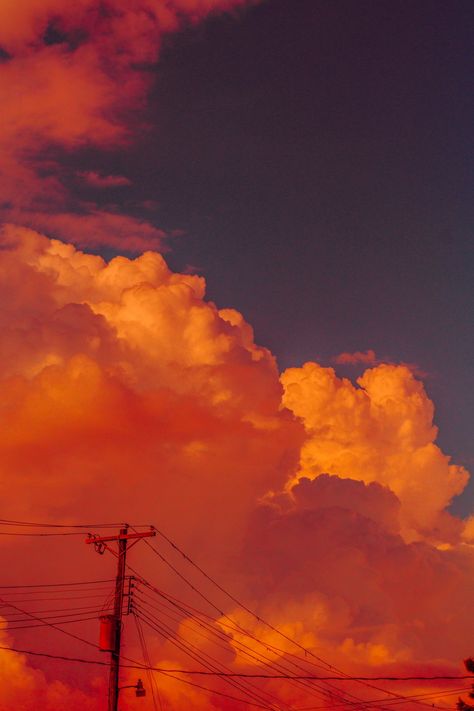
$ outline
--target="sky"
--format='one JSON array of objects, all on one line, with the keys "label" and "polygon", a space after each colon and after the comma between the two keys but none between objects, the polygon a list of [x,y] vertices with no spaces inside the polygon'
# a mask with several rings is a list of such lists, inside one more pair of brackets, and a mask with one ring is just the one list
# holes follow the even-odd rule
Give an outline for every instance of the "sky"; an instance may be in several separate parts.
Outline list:
[{"label": "sky", "polygon": [[175,39],[162,59],[152,106],[160,130],[155,132],[151,151],[148,139],[134,167],[138,191],[151,187],[150,198],[157,195],[165,225],[185,229],[186,236],[173,245],[169,262],[181,269],[188,263],[198,265],[207,277],[210,295],[218,304],[238,307],[255,328],[258,340],[272,349],[282,368],[316,358],[328,365],[337,353],[374,350],[379,358],[418,364],[435,399],[442,443],[463,463],[472,464],[473,377],[472,300],[472,127],[474,116],[472,85],[472,5],[468,2],[417,2],[409,4],[386,2],[267,2],[246,13],[239,22],[221,17]]},{"label": "sky", "polygon": [[[130,554],[143,577],[172,597],[155,599],[156,590],[141,583],[137,614],[147,632],[153,665],[168,668],[225,668],[241,672],[310,669],[311,660],[353,676],[460,674],[474,630],[466,612],[472,600],[474,531],[472,471],[472,241],[472,3],[275,0],[81,0],[72,6],[62,0],[5,0],[0,7],[0,191],[1,246],[0,439],[1,536],[0,711],[68,708],[103,710],[107,679],[103,669],[15,651],[98,657],[96,608],[75,623],[19,628],[48,601],[38,586],[29,614],[13,606],[28,589],[1,586],[65,584],[73,601],[80,581],[107,579],[97,596],[111,595],[114,558],[97,556],[76,536],[86,521],[156,524],[220,583],[217,588],[160,536],[156,550],[191,582],[189,586],[143,543]],[[257,703],[271,709],[350,707],[349,692],[374,708],[394,699],[392,685],[378,692],[351,681],[347,688],[263,679],[256,688],[211,677],[208,692],[159,675],[161,708],[239,711]],[[445,685],[425,681],[396,687],[404,695],[433,693],[425,702],[452,709]],[[140,654],[140,636],[130,630],[125,636],[129,658]],[[88,639],[89,648],[65,635],[64,628]],[[205,636],[196,609],[210,616]],[[139,706],[129,695],[121,701],[124,711]],[[155,709],[150,692],[139,708]],[[123,671],[125,681],[135,683],[135,671]],[[175,620],[165,634],[162,615]]]}]

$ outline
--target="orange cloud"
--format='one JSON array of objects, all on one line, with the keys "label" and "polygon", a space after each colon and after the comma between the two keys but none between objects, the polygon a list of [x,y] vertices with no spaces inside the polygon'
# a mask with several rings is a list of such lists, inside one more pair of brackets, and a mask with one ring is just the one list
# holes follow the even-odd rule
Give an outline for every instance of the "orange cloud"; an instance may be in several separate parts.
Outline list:
[{"label": "orange cloud", "polygon": [[91,208],[85,213],[59,212],[51,213],[36,211],[31,211],[24,213],[9,211],[8,215],[13,221],[20,220],[24,226],[35,226],[52,237],[67,234],[69,239],[79,246],[85,246],[89,244],[99,244],[105,247],[122,247],[124,251],[137,252],[151,248],[164,250],[166,235],[164,231],[157,228],[145,220],[140,219],[108,210]]},{"label": "orange cloud", "polygon": [[[328,475],[322,475],[313,480],[301,479],[277,506],[263,507],[255,516],[249,531],[244,553],[246,564],[251,566],[254,597],[260,615],[276,624],[283,620],[291,636],[307,647],[318,650],[318,655],[352,671],[363,668],[414,668],[449,659],[456,665],[468,645],[467,640],[474,631],[463,612],[473,580],[472,552],[464,549],[440,551],[425,543],[406,543],[396,530],[399,506],[393,493],[376,483],[366,484]],[[261,628],[259,636],[273,634]],[[293,651],[290,643],[283,645],[287,652]]]},{"label": "orange cloud", "polygon": [[[205,280],[194,274],[173,274],[160,254],[149,251],[134,259],[117,257],[109,262],[22,227],[10,226],[3,231],[0,259],[1,338],[0,347],[0,490],[4,518],[80,522],[87,519],[151,521],[174,533],[185,550],[263,617],[291,638],[353,674],[386,670],[392,675],[433,668],[451,672],[468,652],[474,630],[465,615],[473,580],[472,520],[465,523],[445,513],[448,502],[465,487],[468,472],[452,464],[436,443],[432,405],[421,384],[405,366],[381,365],[366,371],[357,385],[312,362],[279,375],[272,353],[255,344],[252,329],[235,309],[219,309],[205,298]],[[219,663],[247,671],[269,671],[265,663],[291,665],[295,646],[221,596],[218,607],[262,641],[256,642],[215,612],[212,639],[218,634],[219,648],[192,628],[185,610],[176,624],[201,652],[217,655]],[[52,539],[35,539],[0,539],[5,583],[76,579],[79,570],[92,579],[113,576],[113,561],[94,557],[80,539]],[[47,711],[75,705],[95,711],[103,694],[104,672],[97,671],[98,686],[91,688],[86,672],[43,668],[43,663],[4,652],[5,662],[19,669],[7,701],[31,710],[39,697]],[[168,677],[159,682],[168,709],[179,711],[189,699],[198,708],[241,709],[241,704],[189,688]],[[66,655],[85,651],[53,631],[32,632],[11,630],[12,646],[37,644]],[[139,559],[139,571],[179,598],[189,593],[146,549]],[[195,666],[166,639],[148,631],[153,663],[174,668]],[[315,701],[306,685],[267,681],[260,688],[298,707]],[[93,620],[80,626],[83,635],[95,640],[98,625]],[[128,655],[140,655],[135,642],[128,636]],[[212,680],[212,688],[229,692],[225,683]]]},{"label": "orange cloud", "polygon": [[378,482],[391,488],[400,500],[404,533],[408,538],[422,536],[432,531],[435,536],[438,526],[451,525],[443,509],[466,487],[468,472],[462,467],[451,464],[449,459],[435,443],[437,429],[433,425],[433,405],[425,393],[422,383],[417,380],[408,367],[383,364],[368,370],[357,380],[358,388],[348,380],[338,378],[333,369],[322,367],[314,363],[307,363],[300,369],[290,368],[282,376],[285,393],[283,401],[304,423],[308,438],[302,450],[298,478],[305,477],[312,479],[324,473],[370,482]]},{"label": "orange cloud", "polygon": [[[82,211],[87,219],[88,207],[77,203],[67,189],[64,180],[68,175],[64,165],[60,168],[51,155],[93,146],[100,149],[123,145],[131,140],[145,101],[151,74],[142,68],[157,61],[163,35],[178,30],[185,22],[196,22],[215,11],[225,11],[248,3],[243,0],[175,0],[166,3],[161,0],[123,0],[119,2],[90,0],[68,3],[57,0],[23,0],[19,2],[5,0],[0,6],[0,43],[6,57],[0,63],[0,100],[3,108],[0,123],[0,187],[5,218],[10,221],[21,216],[21,222],[45,230],[52,214],[70,212],[72,202],[74,206],[68,221],[64,216],[62,236],[75,241],[77,237],[75,214]],[[85,171],[89,184],[99,187],[128,184],[114,176],[100,177],[92,171]],[[104,243],[104,231],[84,229],[82,240],[94,244],[110,245],[111,237]],[[141,238],[143,245],[149,238],[149,246],[156,247],[157,229],[148,224],[148,234],[142,227]],[[98,212],[105,216],[105,211],[93,206],[91,218],[96,217]]]},{"label": "orange cloud", "polygon": [[[219,664],[246,671],[295,670],[295,660],[308,671],[308,657],[296,657],[292,639],[352,674],[423,672],[432,669],[450,672],[470,653],[474,627],[465,612],[472,602],[474,522],[449,515],[447,505],[465,487],[469,474],[440,449],[433,421],[434,408],[412,366],[381,363],[373,351],[339,354],[335,363],[371,365],[355,384],[314,362],[279,373],[271,352],[255,343],[252,328],[235,309],[220,309],[205,297],[205,280],[194,273],[174,274],[156,249],[163,249],[164,233],[154,225],[105,207],[75,201],[65,185],[78,177],[94,188],[126,187],[128,178],[87,170],[69,175],[56,156],[86,147],[98,149],[124,146],[133,139],[148,92],[150,73],[141,68],[157,61],[163,36],[213,13],[245,5],[244,0],[80,0],[4,0],[0,6],[0,100],[0,181],[4,217],[9,219],[0,240],[0,494],[5,518],[77,522],[87,519],[152,521],[174,534],[185,550],[257,612],[257,619],[220,593],[215,619],[198,625],[183,607],[174,625],[201,653],[216,655]],[[13,649],[35,646],[65,655],[85,653],[81,645],[50,630],[19,630],[10,624],[10,633],[0,632],[0,661],[0,710],[102,710],[106,684],[105,671],[27,657]],[[95,557],[82,540],[13,538],[0,538],[4,584],[71,579],[113,577],[113,561]],[[341,705],[341,688],[266,679],[258,688],[294,707]],[[160,693],[169,711],[185,708],[240,710],[245,704],[160,676]],[[148,632],[153,664],[177,668],[196,666],[172,644],[171,636]],[[156,557],[141,555],[139,570],[179,599],[189,593],[167,568],[158,568]],[[108,262],[62,241],[64,237],[80,246],[99,245],[143,253],[135,259],[120,256]],[[81,623],[81,635],[96,639],[96,619]],[[238,696],[241,690],[212,679],[212,688]],[[126,635],[127,654],[140,656],[138,641]],[[370,693],[354,683],[345,687],[367,699]],[[437,688],[406,684],[404,693]],[[123,678],[134,684],[135,671],[124,671]],[[149,694],[141,708],[152,708]],[[122,708],[135,708],[123,697]]]},{"label": "orange cloud", "polygon": [[[102,705],[97,694],[92,695],[71,686],[57,679],[50,680],[42,671],[30,667],[25,654],[0,649],[0,681],[1,689],[0,710],[5,711],[16,708],[20,708],[25,711],[36,711],[40,708],[45,711],[55,711],[66,706],[72,711],[100,711]],[[10,636],[0,631],[0,647],[9,647],[11,643]]]}]

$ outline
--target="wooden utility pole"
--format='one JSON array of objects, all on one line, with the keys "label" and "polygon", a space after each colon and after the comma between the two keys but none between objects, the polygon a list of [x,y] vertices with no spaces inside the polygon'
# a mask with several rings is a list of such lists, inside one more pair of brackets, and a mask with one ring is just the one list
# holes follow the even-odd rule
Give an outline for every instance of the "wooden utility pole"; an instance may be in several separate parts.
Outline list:
[{"label": "wooden utility pole", "polygon": [[[152,530],[138,533],[128,533],[128,526],[124,525],[117,536],[98,536],[89,534],[85,542],[89,544],[93,544],[97,552],[101,554],[107,549],[117,556],[117,568],[114,601],[114,611],[112,617],[112,634],[110,652],[110,669],[108,693],[108,711],[118,711],[120,660],[123,604],[127,547],[128,540],[133,539],[135,544],[139,539],[156,535],[156,531]],[[108,546],[107,542],[118,541],[118,553]]]},{"label": "wooden utility pole", "polygon": [[117,711],[118,707],[118,694],[120,661],[123,598],[124,586],[128,527],[120,529],[118,544],[118,554],[114,604],[114,624],[115,628],[114,641],[115,641],[114,648],[111,654],[109,682],[108,705],[108,711]]}]

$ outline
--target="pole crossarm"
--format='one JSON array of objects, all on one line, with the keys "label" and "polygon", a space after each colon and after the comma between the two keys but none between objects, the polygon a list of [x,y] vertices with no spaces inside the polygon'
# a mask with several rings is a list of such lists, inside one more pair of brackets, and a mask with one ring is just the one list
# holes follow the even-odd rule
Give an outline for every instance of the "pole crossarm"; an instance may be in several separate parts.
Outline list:
[{"label": "pole crossarm", "polygon": [[98,536],[95,534],[88,534],[88,537],[85,541],[86,544],[102,543],[114,541],[126,540],[135,539],[139,539],[154,536],[156,535],[156,530],[152,528],[148,531],[142,532],[138,532],[123,534],[122,533],[114,536]]}]

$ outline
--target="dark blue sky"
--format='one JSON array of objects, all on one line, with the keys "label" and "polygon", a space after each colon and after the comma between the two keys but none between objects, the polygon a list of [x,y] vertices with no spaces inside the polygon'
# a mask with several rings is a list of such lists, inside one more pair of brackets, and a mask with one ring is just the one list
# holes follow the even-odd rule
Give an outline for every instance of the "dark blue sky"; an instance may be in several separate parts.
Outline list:
[{"label": "dark blue sky", "polygon": [[[130,151],[110,159],[110,169],[127,175],[134,181],[126,196],[131,200],[157,200],[157,210],[135,214],[150,216],[158,226],[185,231],[172,240],[168,261],[175,270],[192,265],[207,277],[209,296],[220,306],[237,307],[254,327],[257,341],[275,352],[281,368],[314,359],[327,365],[337,352],[374,349],[380,357],[417,364],[427,374],[426,386],[435,403],[441,446],[459,462],[474,466],[471,432],[473,418],[472,253],[472,166],[474,5],[471,0],[393,2],[385,0],[270,0],[233,17],[220,17],[173,37],[163,52],[147,117],[152,127]],[[456,510],[469,511],[473,493]]]}]

